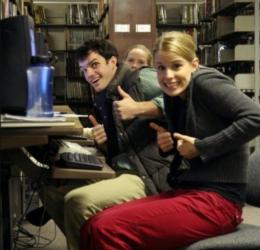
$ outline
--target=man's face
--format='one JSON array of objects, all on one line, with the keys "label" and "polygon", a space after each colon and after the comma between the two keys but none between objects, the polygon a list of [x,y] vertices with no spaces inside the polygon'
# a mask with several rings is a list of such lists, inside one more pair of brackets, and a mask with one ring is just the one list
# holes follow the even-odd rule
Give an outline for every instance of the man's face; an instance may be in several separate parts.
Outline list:
[{"label": "man's face", "polygon": [[96,92],[100,92],[107,88],[110,82],[113,78],[116,72],[117,68],[117,58],[115,57],[111,57],[111,58],[107,60],[102,56],[99,54],[95,52],[91,52],[85,59],[85,60],[80,61],[79,64],[80,69],[84,74],[84,76],[87,82],[94,88]]}]

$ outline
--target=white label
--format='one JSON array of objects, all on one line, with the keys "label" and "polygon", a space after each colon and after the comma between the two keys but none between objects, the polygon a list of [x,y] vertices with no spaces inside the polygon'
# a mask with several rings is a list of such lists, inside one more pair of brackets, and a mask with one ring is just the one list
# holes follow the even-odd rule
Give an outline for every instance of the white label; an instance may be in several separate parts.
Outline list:
[{"label": "white label", "polygon": [[130,25],[128,24],[115,24],[115,32],[130,32]]},{"label": "white label", "polygon": [[136,32],[151,32],[151,25],[149,24],[136,24],[135,28],[136,26]]}]

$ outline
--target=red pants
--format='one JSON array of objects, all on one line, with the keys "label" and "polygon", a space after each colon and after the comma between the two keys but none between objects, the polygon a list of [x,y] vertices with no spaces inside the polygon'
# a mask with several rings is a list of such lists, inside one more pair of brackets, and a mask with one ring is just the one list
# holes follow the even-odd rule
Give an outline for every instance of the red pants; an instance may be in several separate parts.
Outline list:
[{"label": "red pants", "polygon": [[215,192],[211,192],[194,190],[176,190],[128,202],[109,208],[98,214],[84,224],[81,230],[80,250],[159,250],[172,250],[178,247],[185,246],[199,240],[233,231],[241,221],[242,209],[238,206],[227,200]]}]

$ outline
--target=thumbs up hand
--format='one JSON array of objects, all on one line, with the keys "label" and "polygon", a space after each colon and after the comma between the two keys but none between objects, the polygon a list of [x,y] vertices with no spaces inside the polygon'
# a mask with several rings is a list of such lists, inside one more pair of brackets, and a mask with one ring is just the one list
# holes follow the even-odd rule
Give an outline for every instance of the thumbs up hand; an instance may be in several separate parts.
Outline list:
[{"label": "thumbs up hand", "polygon": [[104,144],[107,140],[107,136],[105,130],[104,131],[104,126],[97,122],[96,118],[92,115],[89,115],[89,119],[93,126],[93,130],[92,131],[95,142],[99,145],[100,145]]},{"label": "thumbs up hand", "polygon": [[179,151],[180,155],[187,159],[192,159],[198,156],[199,156],[199,152],[195,146],[195,142],[196,138],[185,135],[183,135],[179,133],[174,133],[174,138],[177,139],[177,150]]},{"label": "thumbs up hand", "polygon": [[168,152],[174,148],[174,143],[172,138],[171,133],[164,128],[153,122],[151,122],[150,125],[151,128],[157,131],[157,142],[159,146],[159,147],[162,151],[163,152]]},{"label": "thumbs up hand", "polygon": [[113,106],[118,118],[122,120],[127,120],[135,118],[138,108],[138,103],[135,101],[134,101],[132,97],[127,93],[119,86],[118,87],[118,92],[122,99],[117,101],[114,101]]}]

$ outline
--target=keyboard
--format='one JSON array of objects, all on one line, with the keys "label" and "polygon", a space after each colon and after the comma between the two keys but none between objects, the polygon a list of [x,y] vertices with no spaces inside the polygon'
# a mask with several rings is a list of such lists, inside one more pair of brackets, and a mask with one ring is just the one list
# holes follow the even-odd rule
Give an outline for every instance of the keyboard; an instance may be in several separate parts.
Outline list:
[{"label": "keyboard", "polygon": [[60,154],[60,159],[56,162],[56,166],[64,168],[87,169],[90,170],[102,170],[103,166],[103,163],[94,155],[79,153],[66,152]]}]

